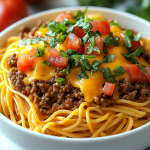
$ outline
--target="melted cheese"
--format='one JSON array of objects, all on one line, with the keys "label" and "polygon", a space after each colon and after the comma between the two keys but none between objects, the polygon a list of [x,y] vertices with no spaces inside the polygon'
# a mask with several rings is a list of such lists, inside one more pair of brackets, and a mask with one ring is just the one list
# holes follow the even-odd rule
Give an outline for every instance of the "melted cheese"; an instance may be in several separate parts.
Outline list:
[{"label": "melted cheese", "polygon": [[[120,46],[109,49],[108,48],[109,54],[115,54],[116,56],[113,62],[108,63],[104,63],[99,67],[98,71],[93,73],[93,75],[91,75],[89,71],[86,72],[89,77],[88,79],[83,78],[79,81],[76,75],[81,73],[81,67],[76,67],[71,69],[70,73],[66,76],[66,80],[70,81],[71,84],[76,87],[80,88],[84,95],[87,102],[92,102],[94,98],[94,97],[98,96],[103,93],[103,86],[106,81],[107,83],[107,80],[103,78],[103,73],[99,71],[101,67],[105,67],[103,68],[109,67],[112,72],[112,75],[114,69],[117,64],[121,65],[125,70],[130,63],[122,54],[127,53],[129,53],[128,52],[124,45],[124,33],[121,29],[116,26],[111,27],[111,32],[113,32],[113,36],[115,37],[119,37],[119,45]],[[49,65],[50,66],[48,66],[44,64],[43,63],[44,60],[48,60],[49,56],[48,48],[49,50],[50,48],[49,44],[45,49],[45,54],[41,57],[38,58],[33,65],[32,69],[25,72],[27,76],[24,80],[26,85],[27,84],[31,83],[33,79],[37,79],[48,80],[55,74],[54,71],[54,67]],[[119,81],[127,77],[130,81],[130,77],[127,71],[126,71],[121,75],[116,77],[115,89],[113,95],[114,100],[119,98],[119,91],[118,87]],[[40,42],[39,44],[36,44],[28,46],[23,47],[19,47],[17,51],[18,56],[19,56],[23,53],[28,53],[31,48],[36,47],[43,47],[44,43]],[[45,37],[45,33],[48,33],[48,28],[44,28],[37,31],[36,30],[36,35],[38,36]],[[136,58],[140,64],[146,66],[150,67],[150,65],[141,57]],[[65,46],[65,44],[57,44],[56,49],[59,50],[61,49],[65,51],[67,50]],[[95,59],[98,60],[102,60],[106,54],[105,55],[102,51],[101,55],[96,57]],[[149,44],[145,45],[149,48],[146,48],[150,51]],[[89,59],[89,62],[92,63],[94,59]],[[103,39],[107,36],[105,35],[101,37]],[[99,17],[98,20],[100,20]]]}]

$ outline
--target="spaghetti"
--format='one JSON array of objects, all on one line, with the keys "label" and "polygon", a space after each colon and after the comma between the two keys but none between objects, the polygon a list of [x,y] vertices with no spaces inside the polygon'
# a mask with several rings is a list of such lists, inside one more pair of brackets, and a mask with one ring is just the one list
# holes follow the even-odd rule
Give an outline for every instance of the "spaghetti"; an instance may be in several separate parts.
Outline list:
[{"label": "spaghetti", "polygon": [[[90,100],[90,95],[92,100],[97,95],[91,96],[90,89],[94,94],[95,87],[89,89],[84,89],[84,86],[88,87],[89,83],[90,84],[89,80],[96,82],[88,72],[89,79],[85,79],[78,81],[73,77],[77,74],[74,72],[82,67],[73,68],[66,78],[75,86],[80,83],[82,86],[80,86],[81,90],[84,94],[86,100],[81,103],[78,108],[71,110],[63,109],[57,110],[52,113],[46,114],[40,114],[33,100],[33,94],[26,95],[16,90],[13,83],[9,76],[13,69],[8,64],[8,57],[16,52],[18,57],[22,57],[22,50],[24,54],[28,54],[30,49],[38,47],[42,48],[44,43],[42,40],[41,44],[34,44],[22,46],[19,48],[18,44],[21,37],[15,36],[9,38],[6,42],[4,46],[0,51],[1,64],[0,69],[0,112],[8,118],[17,124],[36,132],[51,135],[65,137],[77,138],[98,137],[107,136],[121,133],[126,132],[141,126],[149,122],[150,120],[150,97],[144,100],[140,100],[134,101],[117,97],[118,90],[117,85],[119,84],[118,80],[119,81],[125,78],[130,78],[126,72],[122,75],[116,77],[117,83],[115,83],[115,88],[112,95],[110,97],[115,99],[116,96],[115,105],[113,104],[107,107],[103,105],[99,105]],[[28,75],[24,79],[25,85],[30,84],[35,78],[46,80],[53,76],[54,74],[49,72],[45,75],[38,76],[39,72],[37,71],[35,75],[33,70],[28,70],[24,72]],[[110,30],[116,35],[120,38],[119,44],[124,43],[124,36],[122,36],[122,30],[115,26]],[[40,61],[40,57],[36,62],[36,66],[38,62],[42,63],[44,59],[47,59],[47,56],[44,56],[48,53],[45,49],[45,53],[41,58],[42,60]],[[34,34],[42,35],[48,28],[44,28],[39,30]],[[59,44],[55,47],[59,50],[65,47],[63,44]],[[98,73],[93,74],[94,78],[98,79],[100,78],[96,76],[102,75]],[[105,83],[107,79],[103,79],[101,85]],[[150,67],[149,64],[145,62],[146,66]],[[98,94],[103,93],[102,89]],[[57,17],[56,21],[59,21],[59,18]],[[120,48],[125,49],[123,46]],[[144,43],[144,39],[141,41]],[[117,52],[117,49],[113,50]],[[47,72],[46,68],[44,72]],[[106,62],[103,66],[105,67]],[[111,49],[109,53],[111,54]],[[50,39],[46,39],[47,41]],[[74,80],[77,82],[73,82]],[[82,81],[86,83],[80,82]]]}]

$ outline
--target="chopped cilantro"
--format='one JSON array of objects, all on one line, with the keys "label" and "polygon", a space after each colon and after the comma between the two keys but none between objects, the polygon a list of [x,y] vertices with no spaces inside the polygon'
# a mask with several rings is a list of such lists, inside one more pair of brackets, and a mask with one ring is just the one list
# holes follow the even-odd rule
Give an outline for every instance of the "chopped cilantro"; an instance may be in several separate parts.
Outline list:
[{"label": "chopped cilantro", "polygon": [[104,57],[104,61],[105,63],[114,62],[114,59],[116,55],[107,55],[105,56]]},{"label": "chopped cilantro", "polygon": [[42,57],[45,53],[44,54],[45,48],[44,50],[45,46],[45,45],[41,48],[37,47],[37,55],[36,53],[35,57]]},{"label": "chopped cilantro", "polygon": [[120,28],[121,28],[116,19],[114,21],[110,23],[110,27],[111,27],[115,25],[119,27]]},{"label": "chopped cilantro", "polygon": [[112,83],[116,82],[115,77],[115,75],[112,75],[110,68],[108,66],[106,69],[102,67],[100,71],[103,72],[103,77],[108,80],[108,81]]},{"label": "chopped cilantro", "polygon": [[112,83],[116,82],[115,77],[120,75],[124,73],[126,69],[125,69],[119,65],[117,64],[114,69],[114,71],[113,71],[115,75],[112,75],[110,68],[108,66],[106,69],[102,67],[100,71],[103,72],[103,77],[108,80],[108,81]]},{"label": "chopped cilantro", "polygon": [[88,10],[87,6],[84,12],[83,12],[79,10],[77,12],[76,11],[74,15],[76,16],[73,16],[73,19],[77,19],[79,17],[84,17]]},{"label": "chopped cilantro", "polygon": [[59,83],[61,86],[65,80],[66,79],[58,77],[55,81]]},{"label": "chopped cilantro", "polygon": [[58,39],[57,38],[53,36],[51,40],[50,41],[50,47],[53,48],[58,44]]},{"label": "chopped cilantro", "polygon": [[[142,35],[142,33],[140,32],[138,33],[134,36],[131,30],[125,30],[124,37],[125,35],[124,44],[126,48],[131,48],[132,44],[131,45],[131,41],[136,41],[140,40],[140,39]],[[133,52],[131,51],[129,50],[129,52]]]},{"label": "chopped cilantro", "polygon": [[87,48],[88,50],[87,54],[91,54],[93,50],[94,51],[95,51],[100,54],[100,50],[96,44],[95,37],[92,37],[89,39],[90,43]]},{"label": "chopped cilantro", "polygon": [[44,44],[48,44],[48,42],[46,40],[49,38],[47,37],[44,38],[36,37],[32,39],[28,39],[26,40],[20,39],[18,46],[25,46],[27,43],[27,45],[36,44],[40,42],[41,41],[45,42],[44,43]]},{"label": "chopped cilantro", "polygon": [[125,69],[119,65],[117,64],[114,69],[114,72],[116,76],[122,75],[125,71],[127,69]]},{"label": "chopped cilantro", "polygon": [[[70,49],[65,52],[62,50],[60,50],[60,54],[63,58],[64,57],[68,59],[68,64],[67,68],[62,71],[64,73],[67,75],[70,71],[71,68],[75,67],[80,65],[81,67],[81,74],[79,74],[77,75],[78,79],[84,78],[88,78],[87,74],[86,76],[86,71],[92,71],[90,72],[97,71],[96,66],[93,64],[91,65],[88,60],[89,59],[97,57],[93,55],[85,55],[73,50]],[[100,63],[99,64],[100,66]]]},{"label": "chopped cilantro", "polygon": [[114,38],[116,37],[113,37],[113,33],[111,32],[110,31],[110,35],[105,38],[104,41],[104,46],[107,47],[109,45],[113,44],[115,46],[119,46],[119,41],[118,43],[119,38],[118,37]]},{"label": "chopped cilantro", "polygon": [[44,59],[43,63],[48,66],[49,64],[50,66],[50,62],[49,62],[45,60]]},{"label": "chopped cilantro", "polygon": [[133,40],[136,41],[140,40],[140,39],[142,35],[142,33],[141,32],[137,33],[134,37]]},{"label": "chopped cilantro", "polygon": [[141,55],[141,52],[142,54],[145,50],[142,46],[141,47],[137,49],[134,53],[130,54],[131,53],[125,53],[125,58],[130,61],[132,61],[133,64],[138,64],[138,60],[137,60],[133,57],[137,57]]},{"label": "chopped cilantro", "polygon": [[127,36],[125,35],[124,43],[126,48],[131,48],[132,44],[131,43],[131,39]]}]

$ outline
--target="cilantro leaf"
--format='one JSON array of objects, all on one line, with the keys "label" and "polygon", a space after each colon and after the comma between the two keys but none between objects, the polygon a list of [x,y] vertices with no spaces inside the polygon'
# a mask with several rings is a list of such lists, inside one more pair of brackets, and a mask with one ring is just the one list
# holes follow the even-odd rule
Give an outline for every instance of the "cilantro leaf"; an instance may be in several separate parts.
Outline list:
[{"label": "cilantro leaf", "polygon": [[67,68],[60,72],[66,73],[65,74],[67,75],[70,71],[71,68],[75,67],[80,65],[81,67],[81,74],[79,74],[77,75],[78,79],[84,78],[88,78],[87,74],[86,76],[86,71],[91,71],[91,70],[95,71],[95,67],[94,69],[90,63],[89,63],[88,59],[94,58],[97,56],[91,55],[86,55],[82,54],[77,51],[69,49],[69,51],[68,49],[65,53],[63,50],[60,50],[60,55],[63,57],[67,58],[68,62],[68,64]]},{"label": "cilantro leaf", "polygon": [[119,41],[118,43],[119,38],[118,37],[114,38],[116,37],[113,37],[113,33],[111,32],[110,31],[110,35],[105,38],[104,41],[104,46],[107,47],[109,45],[113,44],[115,46],[119,46]]},{"label": "cilantro leaf", "polygon": [[119,65],[117,64],[115,67],[113,72],[114,72],[116,76],[122,75],[125,71],[127,69],[125,69]]},{"label": "cilantro leaf", "polygon": [[131,48],[132,44],[131,43],[131,39],[127,36],[125,35],[124,43],[126,48]]},{"label": "cilantro leaf", "polygon": [[49,64],[50,66],[50,62],[49,62],[45,60],[44,59],[43,63],[48,66]]},{"label": "cilantro leaf", "polygon": [[66,79],[58,77],[55,81],[59,83],[61,86],[65,80]]},{"label": "cilantro leaf", "polygon": [[53,48],[58,44],[58,39],[57,38],[53,36],[51,40],[50,41],[50,47]]},{"label": "cilantro leaf", "polygon": [[[131,48],[132,44],[131,45],[131,41],[136,41],[140,40],[142,33],[141,32],[137,33],[134,37],[132,31],[130,30],[125,30],[124,37],[125,35],[124,43],[126,48]],[[130,50],[127,51],[132,52]]]},{"label": "cilantro leaf", "polygon": [[88,7],[85,7],[87,8],[83,11],[85,12],[83,12],[79,10],[75,12],[75,16],[73,16],[73,19],[77,19],[77,17],[84,17],[88,10]]},{"label": "cilantro leaf", "polygon": [[133,34],[131,30],[127,29],[127,31],[126,29],[124,35],[128,36],[129,38],[133,38]]},{"label": "cilantro leaf", "polygon": [[110,23],[110,27],[111,27],[115,25],[119,27],[120,28],[121,28],[116,19],[114,21]]},{"label": "cilantro leaf", "polygon": [[48,42],[46,40],[49,38],[47,37],[44,38],[36,37],[32,39],[28,39],[26,40],[20,39],[18,46],[25,46],[27,43],[27,45],[36,44],[40,42],[41,41],[45,42],[44,43],[44,44],[48,44]]},{"label": "cilantro leaf", "polygon": [[36,53],[35,57],[42,57],[45,53],[44,54],[45,48],[44,50],[45,46],[45,45],[41,48],[37,47],[37,55]]},{"label": "cilantro leaf", "polygon": [[111,71],[109,67],[108,66],[105,70],[105,68],[101,68],[101,70],[99,71],[103,72],[103,77],[108,80],[108,81],[112,83],[116,82],[115,77],[115,75],[112,75]]},{"label": "cilantro leaf", "polygon": [[133,57],[137,57],[141,55],[141,52],[142,54],[145,50],[142,45],[141,47],[137,49],[134,53],[130,54],[129,53],[125,53],[125,58],[130,61],[132,61],[133,64],[138,64],[138,61]]},{"label": "cilantro leaf", "polygon": [[108,55],[104,56],[104,61],[105,63],[114,62],[114,57],[115,59],[116,55]]},{"label": "cilantro leaf", "polygon": [[133,40],[136,41],[140,40],[140,39],[142,35],[142,33],[141,32],[137,33],[134,37]]}]

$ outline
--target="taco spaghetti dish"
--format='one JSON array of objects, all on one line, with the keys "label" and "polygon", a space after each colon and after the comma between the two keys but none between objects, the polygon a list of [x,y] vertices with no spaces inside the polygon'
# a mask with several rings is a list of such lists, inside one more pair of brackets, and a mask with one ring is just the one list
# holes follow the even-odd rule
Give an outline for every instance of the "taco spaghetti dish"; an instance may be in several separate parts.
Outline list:
[{"label": "taco spaghetti dish", "polygon": [[97,137],[107,136],[125,132],[134,129],[143,125],[150,121],[150,41],[141,37],[141,32],[137,33],[133,30],[129,29],[122,29],[116,20],[110,21],[105,20],[103,16],[99,15],[86,15],[87,9],[84,12],[78,11],[74,13],[68,12],[62,12],[54,21],[46,22],[39,22],[36,26],[31,29],[23,26],[19,31],[19,36],[10,37],[6,42],[4,46],[0,51],[1,60],[0,73],[0,112],[8,118],[17,124],[34,131],[45,134],[64,137],[78,138]]}]

